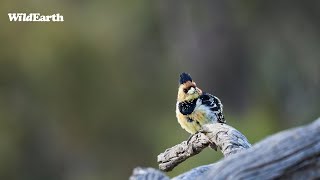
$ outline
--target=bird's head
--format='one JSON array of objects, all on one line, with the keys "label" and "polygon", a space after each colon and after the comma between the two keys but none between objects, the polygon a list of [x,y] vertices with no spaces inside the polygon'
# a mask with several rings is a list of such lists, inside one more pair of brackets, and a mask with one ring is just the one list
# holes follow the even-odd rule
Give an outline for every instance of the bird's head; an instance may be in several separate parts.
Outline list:
[{"label": "bird's head", "polygon": [[186,101],[190,101],[199,97],[202,93],[201,89],[199,89],[196,85],[196,84],[192,79],[190,75],[184,72],[180,74],[179,87],[178,91],[178,95],[177,100],[180,102]]}]

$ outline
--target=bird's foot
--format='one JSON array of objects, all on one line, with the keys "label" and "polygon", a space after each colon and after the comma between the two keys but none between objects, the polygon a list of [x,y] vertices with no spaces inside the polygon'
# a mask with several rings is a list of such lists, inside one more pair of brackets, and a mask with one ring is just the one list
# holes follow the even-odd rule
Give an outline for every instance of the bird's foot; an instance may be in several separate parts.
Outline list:
[{"label": "bird's foot", "polygon": [[198,131],[195,133],[190,135],[187,141],[187,145],[188,145],[193,136],[198,135],[196,134],[200,133],[200,131]]},{"label": "bird's foot", "polygon": [[[189,145],[189,143],[193,136],[197,135],[197,134],[201,133],[205,134],[209,132],[205,131],[207,130],[201,129],[195,133],[190,135],[187,141],[187,145]],[[216,151],[217,151],[217,147],[218,148],[216,144],[213,142],[209,140],[209,146],[210,148],[215,150]]]}]

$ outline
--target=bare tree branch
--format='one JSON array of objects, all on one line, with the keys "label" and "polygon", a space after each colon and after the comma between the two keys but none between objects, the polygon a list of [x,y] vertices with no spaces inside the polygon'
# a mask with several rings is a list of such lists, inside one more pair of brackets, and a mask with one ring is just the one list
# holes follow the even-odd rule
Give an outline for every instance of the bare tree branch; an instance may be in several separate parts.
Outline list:
[{"label": "bare tree branch", "polygon": [[235,129],[228,125],[219,123],[211,124],[204,125],[203,130],[192,137],[188,143],[185,141],[177,145],[166,150],[158,156],[159,169],[165,171],[170,171],[176,166],[188,158],[193,156],[201,152],[205,148],[209,145],[215,149],[216,149],[216,145],[221,150],[225,157],[231,154],[233,154],[245,149],[252,147],[248,141],[245,136]]},{"label": "bare tree branch", "polygon": [[160,171],[152,168],[146,168],[136,167],[133,171],[133,173],[129,179],[132,180],[169,180],[170,178]]},{"label": "bare tree branch", "polygon": [[[203,132],[198,134],[190,140],[190,144],[197,145],[196,139],[202,140],[204,146],[199,146],[201,150],[194,151],[198,153],[204,148],[213,143],[217,145],[224,154],[225,158],[216,163],[195,168],[174,178],[174,180],[191,179],[316,179],[320,178],[320,117],[314,122],[305,126],[284,131],[271,136],[249,148],[251,146],[243,135],[232,127],[225,125],[209,125],[204,128]],[[162,159],[168,159],[167,163],[176,165],[182,162],[181,160],[176,160],[182,157],[186,159],[194,155],[192,151],[188,153],[182,150],[183,153],[188,155],[172,155],[175,150],[176,145],[160,155]],[[160,177],[155,179],[170,179],[160,171],[151,168],[145,169],[140,169],[140,176],[144,171],[145,174],[136,179],[150,179],[150,177]],[[183,146],[184,142],[178,145],[180,145],[187,148],[191,145]],[[163,167],[167,167],[174,168],[169,165]],[[160,164],[166,162],[161,160]],[[130,177],[135,177],[135,173]],[[207,138],[203,137],[205,134]],[[155,176],[160,174],[162,176]]]},{"label": "bare tree branch", "polygon": [[163,171],[170,171],[176,166],[187,159],[188,158],[193,156],[199,153],[205,148],[209,145],[209,140],[204,134],[200,133],[198,133],[191,138],[189,142],[185,141],[175,146],[165,150],[165,152],[161,153],[158,157],[159,169]]}]

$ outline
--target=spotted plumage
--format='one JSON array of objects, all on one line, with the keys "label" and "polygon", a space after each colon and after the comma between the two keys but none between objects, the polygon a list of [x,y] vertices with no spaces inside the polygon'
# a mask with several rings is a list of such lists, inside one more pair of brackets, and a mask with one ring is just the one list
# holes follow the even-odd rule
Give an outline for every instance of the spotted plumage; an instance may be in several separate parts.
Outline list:
[{"label": "spotted plumage", "polygon": [[197,98],[196,99],[189,101],[180,102],[179,105],[178,103],[180,113],[184,114],[182,115],[187,115],[191,114],[194,110],[196,106]]},{"label": "spotted plumage", "polygon": [[182,73],[180,76],[178,94],[176,108],[176,114],[178,121],[183,129],[192,134],[196,133],[201,129],[202,125],[210,123],[226,123],[223,113],[223,106],[221,102],[217,97],[212,95],[208,93],[202,92],[202,90],[197,87],[195,82],[192,79],[190,75],[186,73]]}]

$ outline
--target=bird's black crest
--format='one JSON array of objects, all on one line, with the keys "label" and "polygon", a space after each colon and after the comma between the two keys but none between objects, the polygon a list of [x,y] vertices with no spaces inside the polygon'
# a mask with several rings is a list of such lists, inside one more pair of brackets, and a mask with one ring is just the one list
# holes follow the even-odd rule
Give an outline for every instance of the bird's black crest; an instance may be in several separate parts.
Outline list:
[{"label": "bird's black crest", "polygon": [[184,72],[180,74],[180,82],[179,80],[180,84],[182,84],[188,81],[192,81],[192,79],[190,75]]}]

